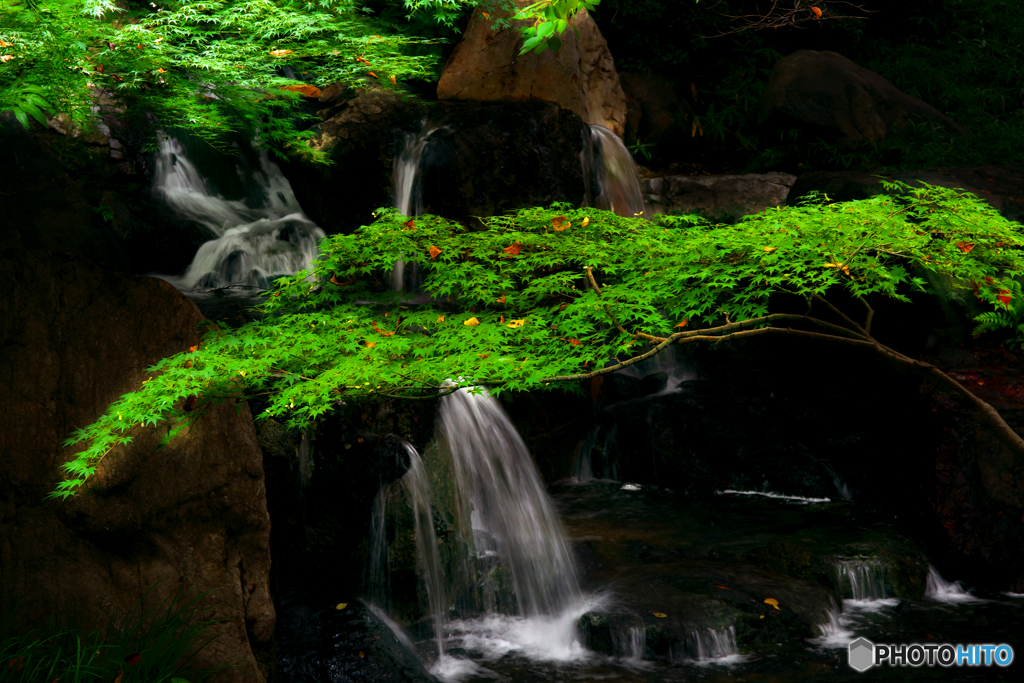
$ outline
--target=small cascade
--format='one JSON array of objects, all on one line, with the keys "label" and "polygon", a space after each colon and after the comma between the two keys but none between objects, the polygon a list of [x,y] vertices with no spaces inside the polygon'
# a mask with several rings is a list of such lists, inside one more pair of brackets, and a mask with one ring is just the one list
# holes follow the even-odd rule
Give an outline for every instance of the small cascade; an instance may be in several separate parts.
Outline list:
[{"label": "small cascade", "polygon": [[590,204],[597,208],[611,211],[620,216],[638,216],[644,214],[645,206],[640,186],[638,169],[631,155],[619,137],[607,128],[594,124],[591,127],[592,148],[591,153],[583,155],[584,171],[588,179],[593,178],[588,184],[589,188]]},{"label": "small cascade", "polygon": [[871,560],[843,560],[836,563],[836,568],[840,585],[843,591],[844,596],[848,594],[854,601],[873,601],[887,598],[884,577],[884,568],[880,562]]},{"label": "small cascade", "polygon": [[444,624],[446,613],[445,587],[430,499],[429,481],[422,460],[414,447],[405,443],[405,447],[410,459],[410,468],[401,479],[406,495],[413,510],[417,553],[417,558],[422,567],[430,609],[434,619],[434,629],[440,658],[444,656]]},{"label": "small cascade", "polygon": [[926,582],[925,596],[929,599],[942,602],[962,602],[978,600],[968,593],[960,581],[949,582],[943,579],[943,578],[934,567],[929,565],[929,573]]},{"label": "small cascade", "polygon": [[[420,171],[422,157],[430,137],[440,127],[424,123],[418,134],[406,133],[402,152],[394,160],[392,177],[393,189],[393,205],[403,216],[412,217],[421,215],[424,211],[422,192],[422,175]],[[397,291],[405,289],[405,262],[398,260],[391,273],[392,290]],[[413,269],[411,287],[417,286],[419,277],[418,266],[414,264]]]},{"label": "small cascade", "polygon": [[[434,631],[440,657],[444,657],[444,636],[447,607],[445,584],[434,523],[428,476],[420,455],[412,445],[406,443],[402,445],[409,460],[409,468],[399,481],[405,494],[405,498],[413,514],[414,531],[417,563],[421,569],[430,612],[434,620]],[[374,501],[371,520],[371,544],[370,587],[373,603],[386,609],[389,602],[389,585],[390,573],[388,565],[386,515],[388,501],[395,487],[389,484],[381,487]]]},{"label": "small cascade", "polygon": [[719,629],[710,628],[698,631],[693,631],[683,644],[683,651],[682,655],[670,651],[670,658],[675,661],[695,660],[699,662],[710,662],[717,661],[727,658],[736,658],[738,654],[738,648],[736,640],[735,627],[731,626]]},{"label": "small cascade", "polygon": [[[478,555],[485,555],[492,549],[511,576],[519,613],[526,617],[556,617],[583,603],[575,563],[569,543],[531,456],[515,428],[497,402],[479,387],[474,395],[465,388],[443,397],[440,410],[440,428],[451,453],[460,489],[472,508],[470,518]],[[568,632],[561,635],[570,641],[574,638],[574,623],[568,622]]]},{"label": "small cascade", "polygon": [[643,660],[646,648],[646,629],[642,626],[639,627],[633,626],[624,631],[614,631],[612,634],[615,651],[620,654],[625,659],[633,661],[639,661]]},{"label": "small cascade", "polygon": [[270,161],[265,150],[259,150],[259,171],[252,179],[252,184],[262,200],[250,202],[228,200],[214,192],[195,166],[188,158],[181,142],[165,134],[161,138],[153,182],[154,192],[180,217],[202,224],[214,238],[201,245],[192,262],[183,274],[176,276],[158,275],[180,290],[191,291],[236,286],[265,289],[275,277],[292,274],[309,267],[318,255],[318,243],[326,234],[304,215],[287,181],[276,164]]}]

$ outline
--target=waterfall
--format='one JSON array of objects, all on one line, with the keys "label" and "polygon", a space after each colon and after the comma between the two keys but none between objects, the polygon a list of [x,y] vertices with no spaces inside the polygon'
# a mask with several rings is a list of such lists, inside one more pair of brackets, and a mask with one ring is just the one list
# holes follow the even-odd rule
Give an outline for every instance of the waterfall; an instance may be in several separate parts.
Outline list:
[{"label": "waterfall", "polygon": [[[440,658],[444,656],[444,633],[447,609],[446,591],[434,523],[428,476],[417,449],[405,442],[403,448],[409,459],[409,468],[400,480],[407,501],[413,514],[417,562],[422,572],[429,608],[434,621],[434,632]],[[370,583],[373,602],[378,605],[387,605],[389,573],[387,563],[386,506],[392,488],[390,484],[381,487],[374,502],[371,523],[371,554]]]},{"label": "waterfall", "polygon": [[303,214],[287,180],[276,165],[270,161],[265,150],[259,150],[259,171],[252,180],[262,199],[254,206],[242,201],[228,200],[217,194],[188,157],[181,142],[167,135],[161,135],[160,150],[156,163],[153,183],[154,193],[179,216],[201,224],[213,238],[201,245],[191,264],[178,276],[157,275],[181,290],[215,289],[231,285],[265,289],[274,277],[291,274],[309,267],[318,254],[317,245],[326,234]]},{"label": "waterfall", "polygon": [[617,135],[605,127],[591,124],[592,153],[583,155],[584,170],[592,205],[597,208],[611,211],[620,216],[635,216],[644,214],[645,208],[640,186],[638,169],[631,155]]},{"label": "waterfall", "polygon": [[929,565],[929,573],[926,582],[925,596],[929,599],[942,602],[969,602],[980,600],[967,592],[961,581],[950,582],[946,581],[933,566]]},{"label": "waterfall", "polygon": [[511,575],[520,614],[529,617],[559,615],[582,602],[575,563],[570,546],[531,456],[515,428],[497,402],[480,387],[474,395],[463,389],[443,397],[440,410],[441,430],[452,455],[460,488],[473,509],[470,516],[475,538],[493,542],[495,551]]},{"label": "waterfall", "polygon": [[694,632],[691,637],[694,642],[698,661],[708,661],[738,654],[735,631],[735,627],[730,626],[719,630],[709,628],[702,632]]},{"label": "waterfall", "polygon": [[[422,192],[422,175],[420,171],[422,157],[430,137],[440,127],[424,123],[418,133],[405,133],[403,150],[394,160],[392,177],[393,189],[393,205],[403,216],[412,217],[421,215],[424,211]],[[395,264],[391,274],[392,289],[396,291],[405,289],[405,262],[399,259]],[[414,264],[411,286],[416,287],[419,276],[418,267]]]},{"label": "waterfall", "polygon": [[887,598],[885,587],[884,576],[884,570],[880,562],[868,560],[837,561],[836,568],[840,585],[845,587],[844,582],[849,585],[851,598],[857,601],[872,601]]}]

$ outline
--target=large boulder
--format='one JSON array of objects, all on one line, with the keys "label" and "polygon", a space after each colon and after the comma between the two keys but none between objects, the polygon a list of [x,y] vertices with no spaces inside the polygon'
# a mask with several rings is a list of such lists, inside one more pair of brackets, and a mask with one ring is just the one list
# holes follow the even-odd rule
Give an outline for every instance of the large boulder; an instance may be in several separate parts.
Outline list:
[{"label": "large boulder", "polygon": [[965,132],[962,127],[925,102],[901,92],[883,77],[860,66],[843,56],[831,51],[799,50],[776,63],[761,99],[758,121],[762,128],[773,129],[798,127],[818,131],[843,145],[865,141],[880,142],[892,133],[902,131],[912,117],[925,118],[935,121],[950,131]]},{"label": "large boulder", "polygon": [[395,92],[370,85],[356,90],[344,90],[338,85],[323,90],[320,114],[325,120],[311,128],[315,136],[310,143],[311,147],[326,154],[333,164],[329,166],[315,165],[296,157],[281,165],[282,171],[290,182],[295,195],[307,216],[328,234],[347,233],[372,221],[372,211],[390,203],[392,159],[402,151],[403,130],[416,128],[416,121],[426,114],[425,106]]},{"label": "large boulder", "polygon": [[697,213],[714,222],[735,222],[744,216],[759,213],[767,209],[785,205],[792,185],[797,180],[796,176],[778,172],[760,174],[709,176],[668,176],[641,179],[641,188],[649,214]]},{"label": "large boulder", "polygon": [[[462,39],[456,46],[442,72],[437,89],[438,98],[486,101],[502,100],[519,101],[539,100],[553,102],[575,113],[587,123],[601,125],[622,136],[625,130],[626,104],[610,51],[598,28],[586,11],[581,11],[561,36],[562,46],[557,52],[518,54],[523,42],[520,29],[529,22],[513,22],[508,29],[494,31],[493,24],[500,13],[488,16],[478,7],[472,17]],[[526,0],[516,0],[520,8],[530,3]]]},{"label": "large boulder", "polygon": [[113,449],[78,494],[62,502],[44,498],[61,479],[60,467],[77,449],[61,447],[68,434],[95,421],[110,402],[141,384],[154,362],[198,343],[196,324],[203,319],[196,306],[163,280],[103,271],[76,255],[6,248],[0,254],[0,278],[5,294],[1,301],[0,366],[6,389],[0,395],[0,595],[2,609],[20,599],[16,627],[38,626],[50,611],[73,602],[84,617],[123,613],[150,587],[153,600],[167,599],[178,588],[214,591],[202,603],[216,605],[214,633],[219,636],[192,662],[199,669],[239,659],[243,665],[218,673],[212,680],[222,683],[262,683],[267,677],[276,614],[268,591],[270,521],[266,507],[262,461],[247,405],[222,404],[160,451],[155,449],[167,425],[133,429],[131,445]]}]

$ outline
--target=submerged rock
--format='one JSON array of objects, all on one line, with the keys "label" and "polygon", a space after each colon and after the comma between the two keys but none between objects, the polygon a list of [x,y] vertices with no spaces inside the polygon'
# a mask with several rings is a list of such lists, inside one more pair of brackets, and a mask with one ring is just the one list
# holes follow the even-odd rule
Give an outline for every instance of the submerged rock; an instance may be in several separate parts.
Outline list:
[{"label": "submerged rock", "polygon": [[341,609],[326,596],[319,599],[282,597],[280,614],[281,627],[278,642],[278,679],[294,683],[435,683],[437,679],[428,672],[414,651],[407,636],[378,610],[359,601],[349,602]]}]

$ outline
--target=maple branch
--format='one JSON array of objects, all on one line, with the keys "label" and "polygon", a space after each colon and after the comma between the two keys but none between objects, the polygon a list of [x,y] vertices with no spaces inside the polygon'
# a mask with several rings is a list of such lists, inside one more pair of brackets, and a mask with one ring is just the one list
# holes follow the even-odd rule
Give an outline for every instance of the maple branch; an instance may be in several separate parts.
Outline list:
[{"label": "maple branch", "polygon": [[[831,5],[840,3],[849,5],[865,12],[873,12],[877,10],[867,10],[862,6],[854,4],[845,0],[817,0],[813,3],[809,0],[798,0],[793,9],[776,13],[778,0],[773,0],[772,5],[766,14],[731,15],[718,13],[722,16],[732,19],[755,19],[735,29],[713,36],[700,36],[706,39],[720,37],[749,30],[776,29],[787,26],[791,26],[799,28],[798,24],[805,23],[809,21],[819,21],[843,19],[853,19],[866,20],[867,17],[844,15],[831,11]],[[819,9],[815,4],[825,6],[824,10]],[[716,6],[721,3],[715,3],[712,8]]]},{"label": "maple branch", "polygon": [[858,298],[867,310],[864,328],[866,334],[870,335],[871,326],[875,312],[874,310],[863,296],[859,296]]},{"label": "maple branch", "polygon": [[812,300],[819,301],[824,304],[832,311],[848,324],[851,328],[866,337],[870,338],[868,331],[862,327],[829,302],[819,294],[814,294]]},{"label": "maple branch", "polygon": [[[599,298],[602,294],[592,274],[592,268],[587,265],[586,270],[587,279]],[[630,334],[617,321],[607,305],[604,305],[605,310],[615,327],[623,334]],[[664,339],[641,332],[636,332],[631,335],[634,339],[641,338],[654,342],[660,342]]]},{"label": "maple branch", "polygon": [[[872,351],[890,362],[913,371],[934,386],[960,397],[973,407],[977,419],[992,431],[995,436],[1016,455],[1024,456],[1024,439],[1011,428],[994,408],[937,367],[927,362],[910,358],[878,342],[865,333],[857,332],[812,318],[790,314],[774,314],[758,319],[738,322],[712,329],[677,333],[670,336],[649,352],[614,365],[587,373],[546,378],[540,381],[545,383],[588,379],[619,370],[659,353],[672,343],[713,342],[747,338],[764,335],[782,335],[831,342]],[[756,329],[742,329],[769,320],[796,320],[821,326],[833,330],[833,334],[782,327],[767,327]],[[833,309],[858,329],[862,329],[837,310]],[[713,334],[723,330],[737,330],[722,334]]]}]

